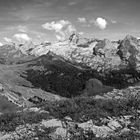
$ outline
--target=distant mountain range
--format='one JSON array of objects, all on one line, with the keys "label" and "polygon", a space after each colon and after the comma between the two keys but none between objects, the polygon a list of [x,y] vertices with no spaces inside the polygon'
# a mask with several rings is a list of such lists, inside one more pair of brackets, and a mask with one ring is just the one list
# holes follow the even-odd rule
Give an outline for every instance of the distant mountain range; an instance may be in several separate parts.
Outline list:
[{"label": "distant mountain range", "polygon": [[[139,69],[140,63],[140,40],[130,35],[126,36],[123,40],[115,41],[110,41],[106,39],[102,40],[94,39],[81,38],[74,33],[69,39],[62,42],[58,42],[53,44],[49,42],[42,43],[39,45],[35,45],[31,42],[26,42],[28,43],[18,45],[14,44],[10,44],[4,45],[0,47],[0,81],[2,89],[1,96],[11,101],[20,107],[31,106],[35,103],[42,102],[45,100],[54,101],[81,95],[87,95],[92,96],[103,93],[109,91],[105,89],[101,90],[98,89],[94,90],[94,86],[90,86],[91,82],[87,85],[87,81],[93,78],[97,79],[103,83],[103,85],[111,87],[108,90],[115,88],[123,88],[134,84],[138,82],[140,77]],[[93,80],[93,85],[98,86],[98,82]],[[86,89],[90,87],[90,89]]]}]

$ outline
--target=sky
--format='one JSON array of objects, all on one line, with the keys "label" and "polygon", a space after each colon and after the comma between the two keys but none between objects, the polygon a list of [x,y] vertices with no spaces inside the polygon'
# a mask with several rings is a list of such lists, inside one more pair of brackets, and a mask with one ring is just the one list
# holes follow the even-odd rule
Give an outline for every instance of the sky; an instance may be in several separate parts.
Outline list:
[{"label": "sky", "polygon": [[31,40],[37,43],[45,41],[50,41],[63,40],[68,37],[71,33],[76,32],[80,34],[85,37],[96,38],[102,39],[107,38],[112,40],[123,39],[126,35],[130,34],[140,38],[140,0],[0,0],[0,42],[3,43],[14,41],[21,42]]}]

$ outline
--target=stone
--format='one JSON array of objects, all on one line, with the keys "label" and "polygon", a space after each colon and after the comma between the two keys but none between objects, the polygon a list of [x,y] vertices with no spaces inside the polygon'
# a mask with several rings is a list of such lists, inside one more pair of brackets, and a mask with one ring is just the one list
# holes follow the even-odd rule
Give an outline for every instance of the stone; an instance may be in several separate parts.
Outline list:
[{"label": "stone", "polygon": [[51,119],[51,120],[46,121],[48,120],[42,120],[42,123],[41,121],[42,125],[44,125],[46,127],[62,127],[62,124],[60,120],[55,119]]},{"label": "stone", "polygon": [[1,140],[5,140],[10,139],[11,135],[7,133],[8,134],[4,134],[0,133],[0,138]]},{"label": "stone", "polygon": [[62,136],[60,137],[64,139],[65,137],[66,139],[67,133],[67,129],[60,127],[58,128],[57,128],[54,134],[58,136]]},{"label": "stone", "polygon": [[109,136],[109,134],[110,136],[112,132],[113,134],[113,130],[106,126],[94,126],[90,129],[92,130],[95,135],[96,133],[96,137],[104,137],[104,138]]},{"label": "stone", "polygon": [[41,109],[36,107],[33,107],[29,108],[29,111],[34,112],[39,112],[40,110]]},{"label": "stone", "polygon": [[120,132],[120,134],[126,134],[130,132],[130,129],[127,128],[123,128]]},{"label": "stone", "polygon": [[108,124],[108,128],[109,127],[114,130],[121,128],[122,128],[122,127],[119,122],[115,120],[111,120]]},{"label": "stone", "polygon": [[3,92],[4,90],[4,88],[2,84],[0,82],[0,92]]},{"label": "stone", "polygon": [[97,137],[106,137],[110,135],[112,132],[113,134],[113,130],[110,128],[104,125],[100,126],[97,126],[95,125],[90,121],[86,122],[85,122],[78,125],[79,127],[84,129],[85,130],[89,130],[89,129],[93,131],[93,132],[96,136]]},{"label": "stone", "polygon": [[113,90],[113,87],[106,86],[102,84],[102,82],[95,78],[91,79],[89,79],[86,83],[86,87],[84,91],[84,94],[89,96],[102,95],[104,93],[105,93],[109,92]]},{"label": "stone", "polygon": [[102,88],[103,86],[102,82],[97,79],[93,78],[94,79],[89,79],[86,83],[86,87],[85,91],[88,96],[93,96],[101,93],[102,92]]}]

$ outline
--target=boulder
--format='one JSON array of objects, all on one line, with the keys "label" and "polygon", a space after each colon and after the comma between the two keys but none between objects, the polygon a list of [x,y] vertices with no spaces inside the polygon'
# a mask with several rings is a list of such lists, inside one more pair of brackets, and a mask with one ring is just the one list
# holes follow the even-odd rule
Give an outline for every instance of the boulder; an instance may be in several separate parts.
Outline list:
[{"label": "boulder", "polygon": [[94,125],[92,122],[88,121],[89,122],[85,122],[78,125],[79,127],[85,130],[90,130],[88,129],[92,130],[92,131],[96,136],[97,137],[103,137],[101,138],[109,136],[112,132],[113,134],[113,130],[106,126],[105,125],[99,126]]},{"label": "boulder", "polygon": [[4,87],[0,82],[0,92],[3,92],[4,91]]},{"label": "boulder", "polygon": [[119,122],[115,120],[111,120],[108,124],[108,127],[114,130],[121,128],[122,128],[122,127]]},{"label": "boulder", "polygon": [[86,87],[84,93],[85,95],[92,96],[98,95],[109,92],[113,90],[113,87],[106,86],[102,84],[102,82],[97,79],[93,78],[94,79],[89,79],[86,83]]},{"label": "boulder", "polygon": [[56,140],[59,139],[59,138],[64,139],[67,137],[67,129],[60,127],[58,127],[55,132],[51,134],[52,139],[55,139],[53,140],[57,139]]},{"label": "boulder", "polygon": [[49,127],[61,127],[62,129],[62,124],[60,120],[54,119],[50,119],[52,120],[42,120],[42,125],[43,125],[48,128]]}]

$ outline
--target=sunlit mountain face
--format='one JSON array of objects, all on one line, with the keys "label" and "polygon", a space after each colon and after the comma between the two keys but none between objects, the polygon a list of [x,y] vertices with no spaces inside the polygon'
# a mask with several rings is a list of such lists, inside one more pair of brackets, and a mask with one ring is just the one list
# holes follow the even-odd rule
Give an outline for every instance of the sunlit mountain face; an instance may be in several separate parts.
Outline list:
[{"label": "sunlit mountain face", "polygon": [[139,38],[139,32],[140,26],[139,28],[140,21],[139,17],[140,9],[140,1],[138,0],[94,0],[34,0],[0,0],[0,42],[3,44],[8,43],[13,41],[16,42],[22,42],[22,43],[27,41],[32,40],[36,43],[47,41],[51,41],[62,40],[66,39],[72,32],[77,32],[82,35],[86,37],[107,38],[112,40],[116,40],[122,38],[127,34],[131,34]]}]

